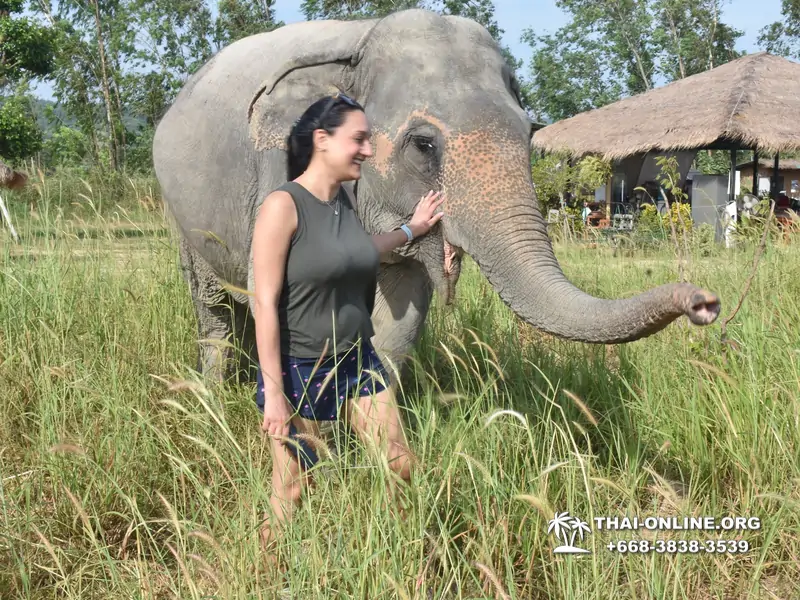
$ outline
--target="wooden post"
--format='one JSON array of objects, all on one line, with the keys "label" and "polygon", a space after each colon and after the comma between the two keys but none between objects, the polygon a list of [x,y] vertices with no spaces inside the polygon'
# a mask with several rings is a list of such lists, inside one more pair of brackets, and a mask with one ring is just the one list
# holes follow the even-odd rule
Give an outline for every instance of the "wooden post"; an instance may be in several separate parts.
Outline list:
[{"label": "wooden post", "polygon": [[736,198],[735,189],[735,181],[737,153],[737,149],[731,149],[730,154],[731,168],[729,176],[729,202],[734,202]]},{"label": "wooden post", "polygon": [[754,148],[753,159],[754,157],[753,174],[753,179],[752,192],[757,199],[759,190],[759,168],[758,161],[759,159],[758,154],[758,150]]},{"label": "wooden post", "polygon": [[774,201],[777,201],[778,193],[778,182],[779,160],[779,154],[780,153],[776,152],[774,159],[773,173],[771,185],[771,196]]}]

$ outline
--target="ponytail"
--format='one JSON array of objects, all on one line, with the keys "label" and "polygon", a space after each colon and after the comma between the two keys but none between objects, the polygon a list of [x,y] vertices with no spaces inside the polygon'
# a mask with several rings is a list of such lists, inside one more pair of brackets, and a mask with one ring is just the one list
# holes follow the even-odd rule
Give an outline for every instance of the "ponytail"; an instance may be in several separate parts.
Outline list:
[{"label": "ponytail", "polygon": [[286,143],[287,147],[287,180],[292,181],[298,177],[308,168],[313,150],[313,129],[305,135],[299,135],[296,131],[296,125],[287,137]]}]

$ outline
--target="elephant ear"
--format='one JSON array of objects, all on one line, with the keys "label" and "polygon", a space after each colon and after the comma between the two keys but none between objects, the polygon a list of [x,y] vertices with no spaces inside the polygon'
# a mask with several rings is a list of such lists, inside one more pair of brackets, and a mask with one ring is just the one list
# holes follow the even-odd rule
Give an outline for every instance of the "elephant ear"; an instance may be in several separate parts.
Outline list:
[{"label": "elephant ear", "polygon": [[[260,84],[253,95],[248,106],[247,117],[250,124],[251,136],[258,150],[275,145],[276,135],[282,138],[289,122],[301,114],[312,100],[349,86],[344,73],[359,65],[368,37],[378,19],[358,21],[327,21],[309,22],[286,27],[273,33],[288,37],[279,45],[289,49],[284,55],[290,57],[278,64]],[[281,133],[276,132],[278,126]]]}]

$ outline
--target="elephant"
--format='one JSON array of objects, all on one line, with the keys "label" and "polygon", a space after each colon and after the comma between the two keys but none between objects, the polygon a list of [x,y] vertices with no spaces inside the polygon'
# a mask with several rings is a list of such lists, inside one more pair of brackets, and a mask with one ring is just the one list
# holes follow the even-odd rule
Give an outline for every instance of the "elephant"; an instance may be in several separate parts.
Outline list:
[{"label": "elephant", "polygon": [[24,173],[17,171],[8,166],[0,160],[0,188],[14,190],[21,190],[25,185],[28,178]]},{"label": "elephant", "polygon": [[715,294],[685,282],[662,285],[626,299],[603,299],[586,294],[566,279],[556,259],[532,182],[530,165],[533,124],[523,107],[519,86],[497,43],[483,26],[470,19],[413,8],[374,19],[347,21],[328,20],[301,22],[246,37],[222,49],[189,78],[157,125],[153,142],[153,164],[168,213],[178,229],[181,265],[192,296],[201,340],[197,369],[211,378],[226,379],[233,373],[252,373],[253,362],[236,362],[231,342],[236,340],[251,359],[257,361],[253,314],[252,236],[254,222],[263,199],[286,181],[286,138],[294,120],[315,100],[338,91],[356,99],[364,108],[371,127],[373,155],[363,164],[361,178],[343,186],[367,232],[374,234],[396,229],[410,218],[418,200],[430,190],[443,190],[445,217],[426,235],[381,257],[373,313],[374,345],[383,358],[399,368],[418,342],[435,292],[444,304],[452,303],[464,255],[470,256],[506,305],[528,324],[557,337],[589,343],[621,344],[652,335],[683,315],[697,326],[712,324],[719,314],[720,302]]}]

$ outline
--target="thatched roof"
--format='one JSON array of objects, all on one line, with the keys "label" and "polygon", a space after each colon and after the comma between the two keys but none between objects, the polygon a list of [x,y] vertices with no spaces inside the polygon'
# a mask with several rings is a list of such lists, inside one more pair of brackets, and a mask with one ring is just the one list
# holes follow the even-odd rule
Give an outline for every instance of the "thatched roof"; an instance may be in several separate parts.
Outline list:
[{"label": "thatched roof", "polygon": [[754,148],[769,152],[800,149],[800,64],[762,52],[740,58],[715,68],[552,124],[536,132],[531,146],[548,151],[567,151],[577,156],[593,153],[602,155],[607,159],[617,159],[650,151],[670,151],[730,147],[733,142],[743,149]]},{"label": "thatched roof", "polygon": [[[779,157],[778,171],[795,170],[800,170],[800,160],[794,159],[790,159]],[[760,158],[758,162],[760,167],[764,167],[770,170],[774,169],[774,159],[768,158]],[[752,170],[753,166],[753,160],[737,164],[737,170],[749,169]]]},{"label": "thatched roof", "polygon": [[27,180],[27,176],[20,172],[15,171],[0,161],[0,188],[13,189],[19,189],[23,187]]}]

